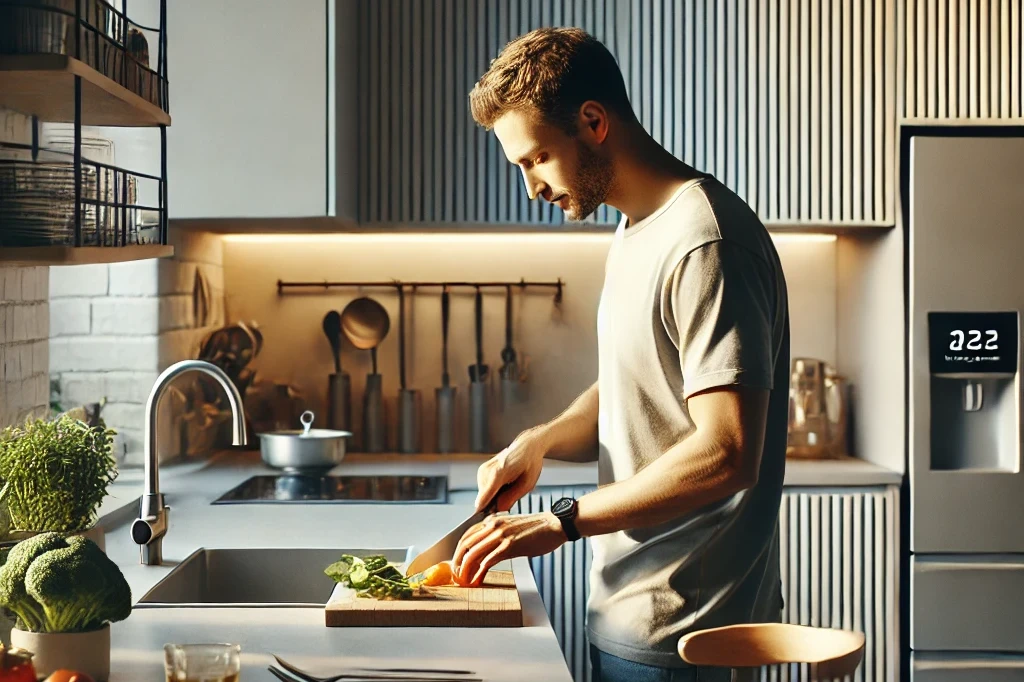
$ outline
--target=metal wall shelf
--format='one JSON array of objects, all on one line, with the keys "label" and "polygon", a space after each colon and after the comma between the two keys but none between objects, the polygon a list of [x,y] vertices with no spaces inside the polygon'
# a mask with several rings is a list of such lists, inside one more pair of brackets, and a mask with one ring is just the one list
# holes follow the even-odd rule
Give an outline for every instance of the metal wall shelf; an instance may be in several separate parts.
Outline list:
[{"label": "metal wall shelf", "polygon": [[[159,28],[149,28],[128,20],[125,0],[119,1],[120,10],[109,0],[75,1],[73,12],[54,5],[28,4],[18,0],[0,0],[0,20],[9,25],[0,42],[0,105],[33,117],[32,163],[36,162],[39,120],[74,124],[74,144],[67,161],[74,188],[70,223],[55,222],[50,233],[19,235],[12,228],[7,245],[0,247],[0,263],[24,265],[62,265],[117,262],[171,256],[174,249],[167,244],[167,153],[166,128],[170,123],[167,73],[166,0],[160,0]],[[134,127],[157,126],[160,130],[160,175],[147,177],[159,183],[154,202],[149,207],[158,217],[156,244],[138,244],[127,237],[140,223],[124,224],[125,217],[141,208],[123,191],[129,175],[121,169],[84,160],[82,153],[82,127],[86,125]],[[21,187],[36,203],[51,190],[46,184],[34,185],[32,164],[15,158],[5,160],[5,180],[9,187]],[[90,164],[100,184],[94,196],[89,196],[82,177]],[[101,211],[105,219],[117,215],[113,238],[99,237]],[[100,175],[115,177],[115,197],[107,197]],[[155,70],[149,67],[150,41],[143,32],[154,34]],[[71,226],[71,235],[58,234],[63,223]],[[94,226],[85,226],[89,212]],[[41,213],[37,217],[44,221],[52,218]],[[9,207],[12,216],[22,209]]]}]

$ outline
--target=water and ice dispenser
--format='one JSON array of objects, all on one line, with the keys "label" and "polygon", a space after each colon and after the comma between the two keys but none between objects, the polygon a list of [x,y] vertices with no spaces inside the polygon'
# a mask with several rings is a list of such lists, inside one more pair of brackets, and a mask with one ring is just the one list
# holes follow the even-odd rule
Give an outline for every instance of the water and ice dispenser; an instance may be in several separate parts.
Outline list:
[{"label": "water and ice dispenser", "polygon": [[1019,316],[1017,311],[995,311],[991,312],[928,312],[930,379],[931,469],[938,471],[975,470],[1017,472],[1019,459],[1019,413],[1017,382],[1018,371]]}]

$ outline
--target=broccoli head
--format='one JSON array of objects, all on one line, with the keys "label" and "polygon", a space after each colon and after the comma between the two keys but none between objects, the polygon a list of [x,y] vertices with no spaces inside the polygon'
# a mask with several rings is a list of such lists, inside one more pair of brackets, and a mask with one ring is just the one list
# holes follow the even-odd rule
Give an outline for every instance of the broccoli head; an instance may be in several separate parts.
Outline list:
[{"label": "broccoli head", "polygon": [[[131,597],[130,588],[116,564],[90,540],[79,536],[65,538],[54,532],[32,537],[43,550],[34,554],[28,562],[14,561],[16,566],[26,566],[21,573],[7,572],[22,542],[13,549],[7,563],[0,571],[0,597],[19,617],[26,629],[43,632],[80,632],[96,629],[108,623],[123,620],[131,614]],[[6,603],[4,590],[8,579],[15,587],[10,593],[19,600]],[[29,615],[27,619],[17,610],[18,605]]]},{"label": "broccoli head", "polygon": [[42,631],[45,621],[45,617],[41,605],[28,595],[25,584],[25,576],[33,561],[44,553],[66,546],[64,539],[56,533],[44,533],[19,542],[10,549],[6,561],[0,571],[0,603],[17,617],[17,624],[20,629],[36,632]]}]

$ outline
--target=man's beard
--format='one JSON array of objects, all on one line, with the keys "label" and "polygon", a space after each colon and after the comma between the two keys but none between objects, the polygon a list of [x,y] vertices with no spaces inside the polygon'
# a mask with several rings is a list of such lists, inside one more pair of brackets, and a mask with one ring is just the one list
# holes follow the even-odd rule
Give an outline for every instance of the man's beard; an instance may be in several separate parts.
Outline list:
[{"label": "man's beard", "polygon": [[563,212],[570,221],[580,222],[593,214],[606,199],[614,178],[614,172],[610,161],[591,149],[581,141],[577,141],[578,161],[577,171],[569,195],[569,207]]}]

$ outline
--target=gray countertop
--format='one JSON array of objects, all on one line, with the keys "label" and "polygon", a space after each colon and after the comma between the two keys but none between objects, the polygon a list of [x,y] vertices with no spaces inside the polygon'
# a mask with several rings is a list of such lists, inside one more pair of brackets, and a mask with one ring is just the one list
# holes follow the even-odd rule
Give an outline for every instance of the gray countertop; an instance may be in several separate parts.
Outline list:
[{"label": "gray countertop", "polygon": [[[169,642],[229,641],[241,644],[243,652],[243,680],[273,680],[266,668],[273,652],[302,667],[325,673],[349,665],[381,666],[401,663],[471,669],[488,681],[533,679],[569,682],[571,678],[525,558],[512,562],[524,610],[524,628],[326,628],[322,608],[147,608],[134,610],[130,618],[112,626],[111,682],[162,678],[162,646]],[[131,541],[128,525],[136,513],[141,481],[132,471],[113,486],[103,519],[107,553],[121,566],[136,602],[180,561],[199,548],[299,548],[404,547],[424,548],[471,513],[473,495],[452,495],[449,504],[415,505],[210,505],[214,499],[250,476],[273,471],[262,466],[257,453],[222,453],[209,462],[168,467],[161,473],[161,486],[170,507],[170,528],[164,540],[164,566],[141,566],[138,547]]]},{"label": "gray countertop", "polygon": [[[216,498],[252,475],[278,473],[262,464],[258,452],[226,451],[204,461],[165,466],[160,471],[161,489],[170,508],[170,528],[164,540],[164,566],[141,566],[138,548],[131,540],[128,527],[136,515],[143,482],[140,470],[126,470],[119,476],[101,510],[107,552],[121,567],[137,601],[178,563],[199,548],[323,548],[378,547],[422,549],[472,513],[477,468],[487,457],[472,455],[351,455],[332,474],[394,473],[449,476],[449,504],[210,505]],[[162,645],[169,642],[232,641],[243,646],[243,680],[273,680],[266,668],[273,652],[303,667],[326,673],[343,666],[403,663],[469,668],[491,682],[531,679],[569,682],[571,678],[525,558],[512,561],[524,609],[524,628],[443,628],[326,628],[321,608],[137,608],[129,619],[112,627],[112,682],[162,678]],[[824,462],[789,462],[787,468],[786,485],[878,485],[898,483],[900,476],[859,460]],[[547,463],[538,486],[595,485],[597,477],[595,464]]]}]

